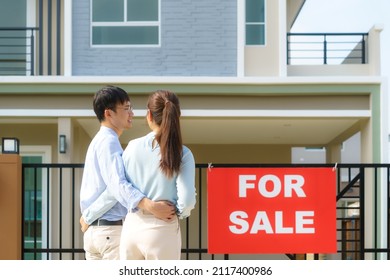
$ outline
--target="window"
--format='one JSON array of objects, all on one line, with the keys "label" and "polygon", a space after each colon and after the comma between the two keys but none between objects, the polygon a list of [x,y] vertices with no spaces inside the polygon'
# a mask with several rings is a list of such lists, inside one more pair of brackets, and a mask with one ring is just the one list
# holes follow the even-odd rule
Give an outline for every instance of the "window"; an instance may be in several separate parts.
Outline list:
[{"label": "window", "polygon": [[160,30],[159,12],[160,0],[92,0],[92,14],[91,33],[93,46],[138,46],[159,45],[159,28]]},{"label": "window", "polygon": [[245,14],[246,30],[246,45],[265,45],[265,0],[246,0],[246,10]]}]

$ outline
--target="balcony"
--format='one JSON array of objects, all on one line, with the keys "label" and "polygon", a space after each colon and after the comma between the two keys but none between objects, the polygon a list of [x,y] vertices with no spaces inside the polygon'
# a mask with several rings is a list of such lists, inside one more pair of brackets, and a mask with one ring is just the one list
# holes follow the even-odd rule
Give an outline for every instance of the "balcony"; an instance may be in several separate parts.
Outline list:
[{"label": "balcony", "polygon": [[[288,76],[339,75],[370,75],[377,72],[372,70],[379,68],[375,58],[371,59],[375,50],[379,49],[379,42],[374,41],[376,36],[369,36],[370,33],[288,33],[286,51]],[[0,28],[0,76],[20,76],[59,75],[63,74],[62,63],[61,30],[57,28],[55,33],[52,28],[59,25],[58,21],[52,26],[48,26],[43,29],[36,27],[14,27]]]},{"label": "balcony", "polygon": [[27,76],[50,75],[59,75],[62,73],[61,52],[61,33],[58,29],[53,37],[52,35],[52,31],[49,27],[49,31],[40,29],[39,27],[13,27],[1,28],[0,26],[0,76]]},{"label": "balcony", "polygon": [[[49,1],[45,4],[44,1],[37,1],[36,6],[29,6],[30,9],[36,11],[29,14],[30,20],[26,25],[20,26],[0,26],[0,76],[30,76],[47,75],[51,76],[64,74],[64,34],[65,30],[64,25],[64,9],[65,1]],[[33,25],[30,28],[27,24]]]},{"label": "balcony", "polygon": [[375,26],[367,33],[287,33],[286,61],[288,76],[367,76],[380,75],[380,42],[379,35],[382,30],[381,26]]},{"label": "balcony", "polygon": [[0,75],[33,76],[35,75],[35,61],[36,57],[35,50],[37,33],[39,29],[37,28],[0,28]]}]

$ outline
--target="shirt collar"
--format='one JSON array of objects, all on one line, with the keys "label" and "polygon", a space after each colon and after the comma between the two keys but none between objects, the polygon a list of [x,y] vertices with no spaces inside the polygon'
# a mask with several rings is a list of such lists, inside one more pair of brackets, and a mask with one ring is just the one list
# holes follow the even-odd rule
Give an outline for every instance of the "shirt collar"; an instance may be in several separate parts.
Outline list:
[{"label": "shirt collar", "polygon": [[103,133],[108,133],[116,136],[117,138],[118,136],[114,130],[114,129],[111,128],[103,125],[100,126],[100,131],[105,132]]}]

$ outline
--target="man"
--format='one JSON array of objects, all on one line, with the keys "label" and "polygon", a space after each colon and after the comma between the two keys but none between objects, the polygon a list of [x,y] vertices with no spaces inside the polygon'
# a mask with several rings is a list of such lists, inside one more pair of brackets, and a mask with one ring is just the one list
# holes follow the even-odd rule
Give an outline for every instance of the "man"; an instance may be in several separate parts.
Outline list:
[{"label": "man", "polygon": [[[119,246],[122,222],[128,211],[134,211],[139,208],[150,212],[158,218],[163,219],[171,219],[175,214],[175,207],[165,201],[153,202],[126,180],[122,158],[123,151],[119,139],[124,130],[132,127],[133,112],[128,94],[121,87],[107,86],[96,92],[93,102],[94,111],[100,123],[100,129],[91,142],[87,151],[80,193],[80,204],[82,215],[80,219],[81,228],[84,233],[84,248],[87,260],[98,260],[119,259]],[[102,192],[110,194],[109,198],[101,196]],[[87,209],[93,204],[93,212]]]}]

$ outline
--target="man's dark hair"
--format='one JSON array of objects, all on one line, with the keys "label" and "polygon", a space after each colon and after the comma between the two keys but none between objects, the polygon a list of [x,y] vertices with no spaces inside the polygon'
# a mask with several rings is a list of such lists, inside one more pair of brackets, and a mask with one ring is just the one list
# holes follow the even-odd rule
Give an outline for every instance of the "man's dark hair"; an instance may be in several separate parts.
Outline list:
[{"label": "man's dark hair", "polygon": [[123,104],[128,101],[131,101],[126,91],[121,88],[114,86],[109,85],[102,88],[95,93],[93,101],[93,108],[96,115],[99,121],[100,122],[104,121],[105,117],[104,118],[104,113],[106,109],[110,109],[114,111],[118,104]]}]

